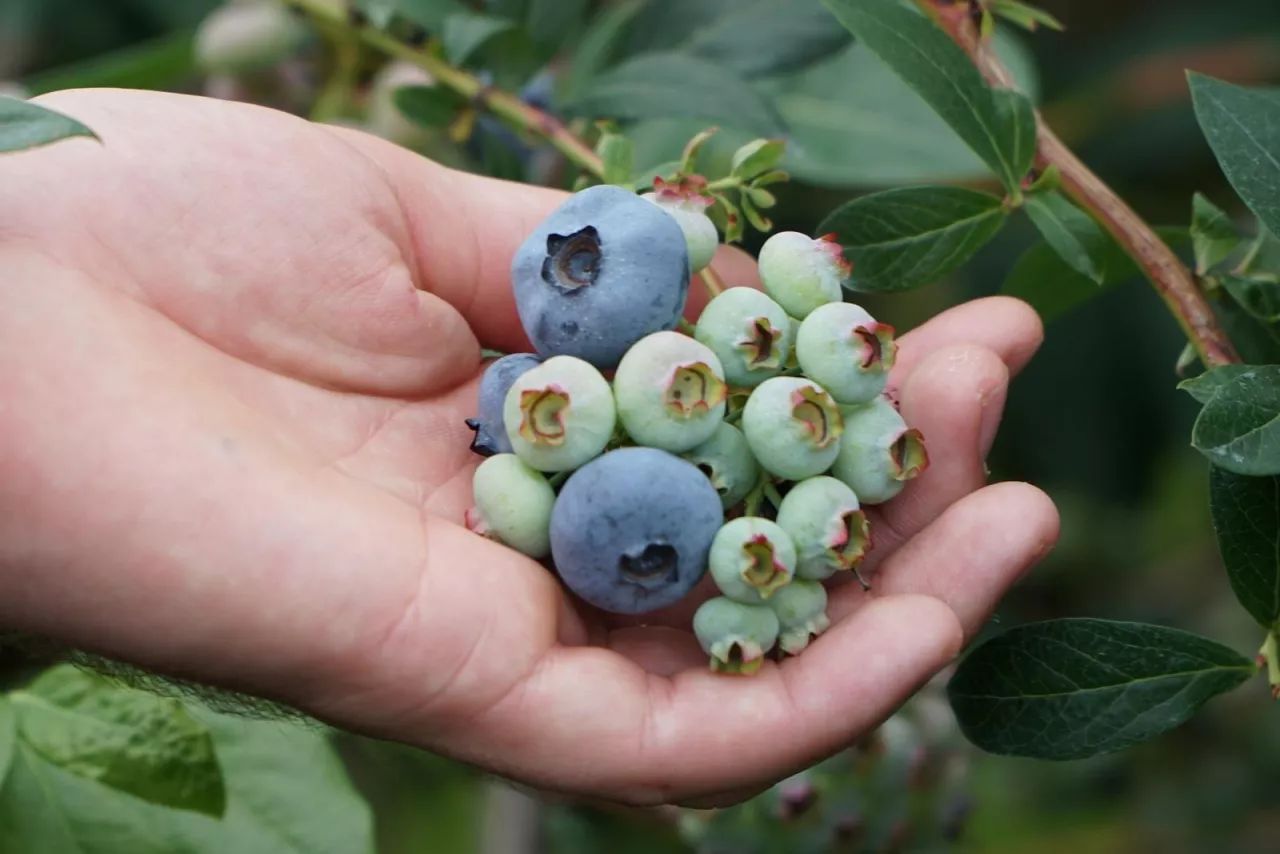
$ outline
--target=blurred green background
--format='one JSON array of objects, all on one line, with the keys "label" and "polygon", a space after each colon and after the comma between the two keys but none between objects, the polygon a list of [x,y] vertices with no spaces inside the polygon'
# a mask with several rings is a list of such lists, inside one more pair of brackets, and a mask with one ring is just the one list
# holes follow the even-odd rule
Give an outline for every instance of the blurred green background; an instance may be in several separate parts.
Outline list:
[{"label": "blurred green background", "polygon": [[[1143,620],[1194,630],[1246,651],[1261,643],[1256,628],[1234,601],[1214,550],[1206,497],[1207,467],[1187,443],[1196,406],[1173,386],[1181,336],[1151,288],[1136,280],[1113,289],[1050,325],[1045,347],[1012,388],[1005,424],[990,462],[994,478],[1032,481],[1052,494],[1063,514],[1063,541],[999,608],[996,626],[1067,615]],[[1268,0],[1046,0],[1042,5],[1067,24],[1067,32],[1016,35],[1037,68],[1040,103],[1051,123],[1088,163],[1153,224],[1186,224],[1192,192],[1200,191],[1244,221],[1244,211],[1224,180],[1194,122],[1182,72],[1189,67],[1238,83],[1273,84],[1280,80],[1280,2]],[[958,850],[977,852],[1270,852],[1280,845],[1280,724],[1261,680],[1216,701],[1187,726],[1151,744],[1097,760],[1052,764],[982,756],[975,765],[971,784],[975,808]],[[191,92],[210,91],[191,66],[191,34],[217,0],[0,0],[0,80],[18,81],[34,92],[85,85],[141,86]],[[501,852],[503,840],[483,835],[492,815],[519,816],[522,803],[502,798],[475,771],[409,750],[353,739],[343,744],[354,778],[375,806],[384,854]],[[872,310],[902,330],[964,299],[994,293],[1034,235],[1026,225],[1009,228],[957,276],[908,295],[875,299]],[[659,823],[608,813],[544,806],[536,819],[547,852],[681,851],[675,835]],[[828,211],[872,182],[842,179],[837,189],[800,181],[779,190],[778,228],[811,230]],[[910,176],[877,172],[876,150],[863,147],[852,153],[851,173],[883,177],[881,185],[905,184]],[[669,130],[652,123],[638,130],[641,152],[668,146]],[[853,91],[882,79],[835,81]]]}]

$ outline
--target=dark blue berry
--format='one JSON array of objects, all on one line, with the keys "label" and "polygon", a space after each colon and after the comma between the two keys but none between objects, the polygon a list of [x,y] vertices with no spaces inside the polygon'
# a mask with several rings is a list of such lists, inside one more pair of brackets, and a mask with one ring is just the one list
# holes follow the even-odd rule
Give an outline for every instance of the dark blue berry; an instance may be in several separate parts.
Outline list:
[{"label": "dark blue berry", "polygon": [[477,416],[466,421],[476,434],[470,449],[479,455],[487,457],[502,453],[511,453],[513,449],[504,427],[503,410],[507,392],[518,378],[541,363],[541,358],[532,354],[512,354],[499,358],[487,367],[481,381],[478,394]]}]

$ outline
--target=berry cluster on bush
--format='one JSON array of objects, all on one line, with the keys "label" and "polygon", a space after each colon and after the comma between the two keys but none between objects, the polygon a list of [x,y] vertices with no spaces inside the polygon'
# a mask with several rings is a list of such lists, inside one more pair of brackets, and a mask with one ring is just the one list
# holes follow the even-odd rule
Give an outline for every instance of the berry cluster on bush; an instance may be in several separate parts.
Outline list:
[{"label": "berry cluster on bush", "polygon": [[696,325],[679,332],[692,275],[708,264],[719,237],[697,183],[660,181],[644,196],[611,184],[588,187],[571,196],[527,236],[512,262],[512,287],[521,322],[537,353],[509,355],[490,363],[481,381],[472,450],[488,457],[476,471],[468,527],[537,559],[547,559],[570,592],[597,609],[639,615],[676,604],[709,574],[720,594],[699,605],[692,629],[717,672],[753,674],[771,651],[796,655],[828,627],[826,580],[845,572],[867,585],[858,570],[872,544],[865,506],[891,500],[928,465],[923,441],[883,393],[897,354],[893,329],[842,298],[850,269],[834,239],[783,231],[768,238],[760,252],[759,269],[764,291],[737,286],[715,292]]}]

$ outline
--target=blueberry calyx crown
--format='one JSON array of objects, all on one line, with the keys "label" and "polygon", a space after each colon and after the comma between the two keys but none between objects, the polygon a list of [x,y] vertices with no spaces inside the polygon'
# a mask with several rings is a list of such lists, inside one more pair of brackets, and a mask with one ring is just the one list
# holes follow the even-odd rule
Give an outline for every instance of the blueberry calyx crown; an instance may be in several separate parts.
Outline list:
[{"label": "blueberry calyx crown", "polygon": [[547,283],[572,294],[581,288],[595,284],[601,272],[602,246],[598,232],[593,226],[588,226],[570,235],[551,234],[547,238],[547,254],[542,266],[542,278]]},{"label": "blueberry calyx crown", "polygon": [[890,445],[890,455],[894,468],[894,478],[900,481],[910,480],[918,476],[928,467],[929,461],[922,433],[919,429],[912,428],[903,431]]},{"label": "blueberry calyx crown", "polygon": [[743,544],[742,549],[746,559],[744,568],[741,574],[744,581],[759,591],[761,597],[767,599],[773,592],[790,582],[790,572],[776,559],[774,545],[765,534],[756,534]]},{"label": "blueberry calyx crown", "polygon": [[792,416],[804,425],[814,447],[821,449],[828,448],[840,438],[844,430],[843,419],[835,403],[825,391],[811,386],[807,386],[796,390],[793,394]]},{"label": "blueberry calyx crown", "polygon": [[764,650],[759,644],[740,638],[730,638],[714,645],[710,665],[712,671],[727,674],[751,675],[760,670],[764,660]]},{"label": "blueberry calyx crown", "polygon": [[709,366],[701,362],[697,362],[676,366],[665,393],[665,402],[680,415],[687,417],[700,410],[706,412],[724,403],[727,397],[727,385],[714,372]]},{"label": "blueberry calyx crown", "polygon": [[569,394],[556,385],[550,385],[543,388],[523,391],[520,398],[520,406],[523,417],[519,429],[519,435],[527,441],[536,445],[558,447],[564,443],[566,432],[564,421],[564,414],[570,404]]},{"label": "blueberry calyx crown", "polygon": [[747,354],[746,362],[749,368],[772,369],[781,367],[782,359],[781,349],[776,345],[784,332],[774,327],[767,317],[761,316],[749,321],[747,335],[738,344],[739,349]]},{"label": "blueberry calyx crown", "polygon": [[859,325],[853,330],[852,337],[861,341],[862,351],[860,366],[864,371],[876,370],[883,372],[892,368],[896,359],[897,346],[894,340],[895,330],[893,326],[877,322],[867,325]]},{"label": "blueberry calyx crown", "polygon": [[838,523],[834,528],[833,535],[828,542],[828,550],[836,565],[845,570],[852,570],[863,589],[871,589],[869,585],[858,571],[858,567],[870,549],[872,542],[869,520],[863,510],[848,510],[838,515]]},{"label": "blueberry calyx crown", "polygon": [[678,574],[679,558],[677,550],[670,544],[663,542],[650,542],[637,552],[625,553],[620,556],[618,567],[619,574],[624,580],[637,585],[644,589],[660,588],[675,580]]}]

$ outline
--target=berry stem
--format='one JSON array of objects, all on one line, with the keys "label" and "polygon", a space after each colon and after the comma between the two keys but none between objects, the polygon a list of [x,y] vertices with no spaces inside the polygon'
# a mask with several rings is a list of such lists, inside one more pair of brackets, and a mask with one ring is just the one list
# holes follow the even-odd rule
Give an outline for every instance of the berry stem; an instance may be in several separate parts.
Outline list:
[{"label": "berry stem", "polygon": [[713,298],[721,294],[724,290],[724,286],[723,282],[711,266],[707,266],[698,274],[710,297]]},{"label": "berry stem", "polygon": [[679,330],[690,337],[694,336],[696,329],[695,325],[685,318],[681,318],[678,326]]},{"label": "berry stem", "polygon": [[559,119],[523,102],[513,94],[485,85],[473,75],[452,65],[438,55],[438,42],[433,39],[421,48],[409,45],[367,24],[355,28],[348,19],[346,4],[332,0],[285,0],[288,4],[305,13],[322,26],[348,28],[364,44],[387,55],[412,63],[426,70],[440,84],[470,100],[514,126],[542,138],[582,170],[603,178],[603,163],[599,155],[570,131]]},{"label": "berry stem", "polygon": [[1259,668],[1265,667],[1271,689],[1271,695],[1273,699],[1280,699],[1280,658],[1277,647],[1277,637],[1274,631],[1268,633],[1264,642],[1258,654],[1257,661]]},{"label": "berry stem", "polygon": [[[1190,271],[1176,255],[1134,211],[1106,184],[1093,173],[1055,134],[1037,110],[1036,116],[1038,137],[1036,167],[1042,171],[1052,165],[1060,171],[1062,190],[1091,214],[1141,268],[1175,317],[1206,367],[1240,362],[1240,358]],[[982,37],[970,14],[972,0],[915,0],[916,4],[962,48],[991,85],[1004,88],[1016,88],[1012,76]]]}]

